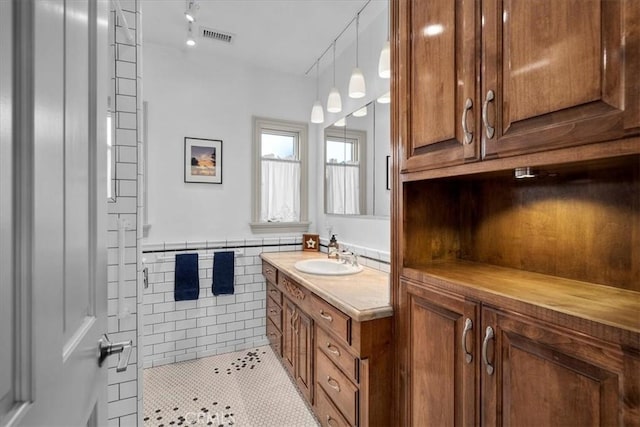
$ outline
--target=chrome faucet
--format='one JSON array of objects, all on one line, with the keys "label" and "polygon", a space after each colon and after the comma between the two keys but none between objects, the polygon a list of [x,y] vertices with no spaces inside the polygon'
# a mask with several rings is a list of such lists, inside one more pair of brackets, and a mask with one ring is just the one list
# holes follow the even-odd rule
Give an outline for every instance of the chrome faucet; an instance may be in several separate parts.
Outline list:
[{"label": "chrome faucet", "polygon": [[338,259],[340,262],[347,263],[347,262],[352,266],[357,267],[359,266],[358,261],[358,255],[354,253],[347,251],[343,251],[338,254]]}]

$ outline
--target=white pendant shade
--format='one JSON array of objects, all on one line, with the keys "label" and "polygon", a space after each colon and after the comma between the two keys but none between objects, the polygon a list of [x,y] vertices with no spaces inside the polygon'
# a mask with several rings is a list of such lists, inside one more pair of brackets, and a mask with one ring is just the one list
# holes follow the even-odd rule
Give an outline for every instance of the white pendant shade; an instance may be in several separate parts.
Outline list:
[{"label": "white pendant shade", "polygon": [[333,87],[330,92],[328,96],[327,105],[327,111],[332,113],[336,113],[341,112],[342,108],[341,96],[337,88]]},{"label": "white pendant shade", "polygon": [[354,68],[350,79],[349,86],[349,97],[354,98],[363,98],[366,94],[366,88],[364,76],[362,72],[359,68]]},{"label": "white pendant shade", "polygon": [[386,92],[386,93],[380,96],[377,100],[378,103],[382,104],[386,104],[391,102],[391,99],[390,92]]},{"label": "white pendant shade", "polygon": [[380,55],[378,69],[379,76],[382,78],[390,78],[391,74],[390,65],[390,42],[386,41]]},{"label": "white pendant shade", "polygon": [[346,121],[345,117],[342,117],[342,118],[335,122],[334,126],[338,127],[342,127],[346,126]]},{"label": "white pendant shade", "polygon": [[363,107],[353,112],[353,116],[356,117],[363,117],[367,115],[367,108],[368,107],[364,106]]},{"label": "white pendant shade", "polygon": [[196,45],[195,38],[194,40],[193,36],[189,35],[186,41],[187,46],[193,47]]},{"label": "white pendant shade", "polygon": [[324,121],[324,114],[322,105],[318,99],[314,104],[312,109],[311,116],[311,122],[316,124],[323,123]]}]

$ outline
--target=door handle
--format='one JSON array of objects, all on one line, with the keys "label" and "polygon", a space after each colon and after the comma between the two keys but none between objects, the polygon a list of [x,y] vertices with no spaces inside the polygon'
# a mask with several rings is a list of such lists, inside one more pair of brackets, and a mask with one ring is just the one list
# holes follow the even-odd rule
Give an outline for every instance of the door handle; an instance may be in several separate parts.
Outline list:
[{"label": "door handle", "polygon": [[487,326],[482,348],[482,354],[483,360],[486,366],[486,370],[488,375],[492,375],[494,372],[494,366],[489,362],[488,357],[488,347],[489,343],[495,336],[493,328],[491,326]]},{"label": "door handle", "polygon": [[116,343],[112,343],[105,333],[102,338],[98,342],[98,363],[100,367],[107,357],[113,354],[121,354],[116,368],[116,372],[121,372],[126,371],[129,361],[132,349],[132,340]]},{"label": "door handle", "polygon": [[471,363],[473,359],[473,356],[471,352],[469,352],[466,345],[468,332],[473,329],[473,323],[471,319],[467,318],[465,321],[462,337],[462,346],[463,352],[465,356],[465,360],[467,364]]},{"label": "door handle", "polygon": [[464,141],[463,139],[464,144],[470,144],[473,139],[473,133],[468,129],[467,122],[467,116],[473,105],[471,98],[467,98],[464,106],[461,123],[463,131],[464,137]]},{"label": "door handle", "polygon": [[486,131],[486,135],[488,139],[492,139],[495,132],[495,128],[489,124],[488,115],[488,107],[489,103],[495,99],[495,95],[493,90],[489,90],[486,95],[486,97],[483,106],[482,113],[482,117]]}]

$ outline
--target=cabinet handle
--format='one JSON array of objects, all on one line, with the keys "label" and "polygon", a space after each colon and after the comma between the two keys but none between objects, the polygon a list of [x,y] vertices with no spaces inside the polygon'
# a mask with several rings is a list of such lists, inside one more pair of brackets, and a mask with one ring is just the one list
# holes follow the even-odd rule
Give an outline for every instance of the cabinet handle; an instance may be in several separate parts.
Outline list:
[{"label": "cabinet handle", "polygon": [[339,357],[341,355],[339,349],[333,346],[332,346],[330,342],[328,342],[327,341],[326,346],[329,352]]},{"label": "cabinet handle", "polygon": [[471,319],[467,318],[465,321],[462,337],[462,348],[465,356],[465,360],[467,364],[471,363],[473,359],[473,357],[472,353],[468,351],[466,343],[467,339],[468,332],[472,330],[473,326],[473,323]]},{"label": "cabinet handle", "polygon": [[464,107],[463,111],[461,125],[462,123],[462,128],[464,135],[464,144],[470,144],[473,139],[473,133],[468,129],[467,122],[467,117],[468,111],[473,107],[473,102],[471,98],[467,98]]},{"label": "cabinet handle", "polygon": [[486,95],[486,97],[483,105],[482,116],[483,121],[486,131],[486,135],[488,139],[492,139],[496,129],[489,124],[488,115],[488,107],[489,103],[495,99],[495,95],[493,90],[489,90]]},{"label": "cabinet handle", "polygon": [[492,375],[494,372],[494,366],[489,362],[487,352],[488,354],[488,347],[489,343],[495,336],[493,328],[491,326],[487,326],[482,348],[482,354],[483,360],[486,366],[486,370],[488,375]]},{"label": "cabinet handle", "polygon": [[328,314],[327,314],[322,310],[320,310],[320,316],[324,319],[330,322],[334,321],[333,320],[332,316]]},{"label": "cabinet handle", "polygon": [[327,376],[327,380],[326,381],[328,385],[337,391],[340,392],[341,389],[340,388],[339,384],[336,380],[329,376]]},{"label": "cabinet handle", "polygon": [[330,415],[327,415],[326,420],[327,418],[327,425],[330,427],[331,427],[337,424],[334,424],[332,423],[333,419]]},{"label": "cabinet handle", "polygon": [[279,293],[278,292],[278,291],[274,289],[270,289],[270,293],[275,294]]}]

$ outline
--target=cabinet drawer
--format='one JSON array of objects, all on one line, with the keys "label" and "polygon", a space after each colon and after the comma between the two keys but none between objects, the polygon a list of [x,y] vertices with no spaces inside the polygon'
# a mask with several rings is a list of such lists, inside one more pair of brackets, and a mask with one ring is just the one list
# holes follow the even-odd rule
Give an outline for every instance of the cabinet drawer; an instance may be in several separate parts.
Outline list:
[{"label": "cabinet drawer", "polygon": [[348,344],[350,344],[351,320],[349,317],[322,299],[312,294],[311,305],[312,315],[319,325],[333,333],[344,340]]},{"label": "cabinet drawer", "polygon": [[316,414],[320,422],[323,427],[346,427],[350,425],[333,405],[330,401],[330,399],[322,389],[318,389],[318,392],[316,406]]},{"label": "cabinet drawer", "polygon": [[270,297],[280,306],[282,305],[282,294],[273,283],[269,282],[267,282],[267,295]]},{"label": "cabinet drawer", "polygon": [[280,331],[276,327],[270,319],[267,319],[266,325],[266,329],[267,337],[274,351],[278,356],[282,357],[282,351],[281,347],[282,341],[282,335]]},{"label": "cabinet drawer", "polygon": [[293,279],[289,278],[287,275],[280,273],[278,276],[278,281],[279,289],[286,295],[287,295],[292,302],[297,305],[305,311],[307,311],[310,304],[310,291],[296,283]]},{"label": "cabinet drawer", "polygon": [[352,379],[357,382],[358,380],[358,365],[359,359],[353,356],[332,336],[316,325],[316,342],[317,348],[325,354],[332,362],[338,366]]},{"label": "cabinet drawer", "polygon": [[316,351],[316,382],[327,394],[335,405],[345,417],[350,424],[355,425],[358,405],[358,389],[327,357],[322,351]]},{"label": "cabinet drawer", "polygon": [[275,283],[273,284],[277,283],[278,270],[273,266],[263,261],[262,268],[262,272],[268,282]]},{"label": "cabinet drawer", "polygon": [[276,328],[280,331],[282,330],[282,308],[271,298],[267,296],[267,302],[266,313],[268,318],[272,321]]}]

